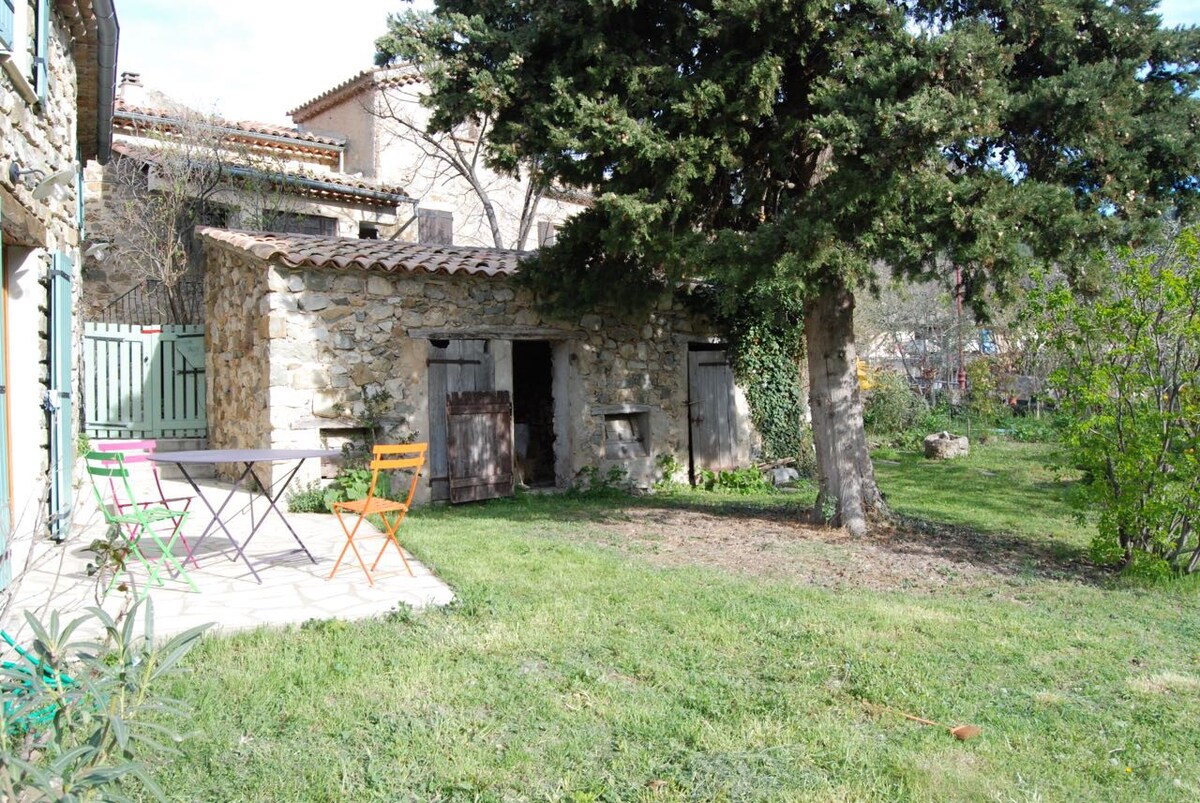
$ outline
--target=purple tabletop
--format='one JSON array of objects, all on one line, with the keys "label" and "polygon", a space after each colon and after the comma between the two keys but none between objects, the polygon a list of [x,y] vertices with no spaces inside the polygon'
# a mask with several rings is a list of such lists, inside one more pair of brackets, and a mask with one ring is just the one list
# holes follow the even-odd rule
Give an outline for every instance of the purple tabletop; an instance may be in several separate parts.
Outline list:
[{"label": "purple tabletop", "polygon": [[222,449],[200,450],[155,453],[146,457],[150,461],[180,464],[251,463],[299,460],[310,458],[331,458],[341,456],[343,451],[336,449],[260,449]]}]

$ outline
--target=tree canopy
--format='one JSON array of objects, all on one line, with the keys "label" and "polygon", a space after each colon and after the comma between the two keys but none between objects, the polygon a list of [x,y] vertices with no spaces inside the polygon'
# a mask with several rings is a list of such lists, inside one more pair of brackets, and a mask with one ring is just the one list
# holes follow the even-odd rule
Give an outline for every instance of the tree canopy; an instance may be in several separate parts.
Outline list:
[{"label": "tree canopy", "polygon": [[[1190,216],[1200,190],[1200,28],[1162,29],[1153,2],[1086,0],[878,0],[797,2],[786,0],[438,0],[433,16],[405,15],[391,19],[393,29],[416,25],[437,59],[433,86],[434,124],[446,131],[462,120],[487,115],[493,122],[488,156],[496,167],[512,170],[531,158],[552,181],[593,191],[598,199],[525,269],[534,286],[561,309],[576,309],[602,300],[635,304],[680,278],[705,278],[738,293],[766,282],[781,282],[806,300],[809,323],[830,338],[817,349],[839,362],[813,366],[815,329],[808,331],[815,418],[826,374],[844,387],[830,408],[829,438],[861,440],[861,406],[849,385],[854,288],[870,283],[881,260],[900,276],[934,276],[955,265],[966,297],[981,307],[989,288],[1004,297],[1035,260],[1080,265],[1104,240],[1141,238],[1167,211]],[[835,479],[828,490],[822,487],[842,503],[860,491]],[[820,423],[813,421],[821,463]],[[868,467],[862,485],[874,488]]]},{"label": "tree canopy", "polygon": [[[597,191],[600,200],[546,260],[583,278],[604,271],[597,293],[612,293],[612,270],[643,283],[706,273],[747,282],[779,271],[809,286],[833,277],[861,279],[880,258],[909,276],[934,272],[939,254],[964,268],[968,291],[1004,284],[1036,257],[1071,261],[1114,233],[1128,237],[1131,223],[1173,207],[1189,213],[1196,202],[1200,107],[1200,31],[1161,29],[1152,2],[1110,3],[1094,0],[959,2],[789,2],[782,0],[499,2],[492,0],[441,0],[426,36],[441,64],[434,81],[435,124],[447,131],[462,120],[486,114],[496,120],[489,139],[493,164],[513,171],[532,156],[556,182]],[[572,281],[569,298],[585,304]]]}]

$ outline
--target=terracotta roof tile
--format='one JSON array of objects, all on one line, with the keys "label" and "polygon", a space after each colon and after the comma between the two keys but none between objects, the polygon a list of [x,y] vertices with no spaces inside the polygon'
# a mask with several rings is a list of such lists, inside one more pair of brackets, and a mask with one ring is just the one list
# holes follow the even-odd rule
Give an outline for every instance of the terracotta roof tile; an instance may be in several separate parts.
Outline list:
[{"label": "terracotta roof tile", "polygon": [[370,270],[388,272],[416,272],[497,276],[509,276],[517,273],[519,260],[530,252],[460,246],[416,244],[405,242],[242,231],[204,227],[196,231],[207,241],[249,253],[263,261],[275,259],[289,267],[300,268],[304,267]]},{"label": "terracotta roof tile", "polygon": [[[323,145],[333,147],[343,147],[346,139],[305,132],[295,128],[253,121],[232,121],[214,117],[211,121],[213,125],[244,133],[249,136],[260,135],[294,140],[298,143]],[[135,106],[118,99],[115,106],[115,113],[119,120],[121,114],[138,115],[161,118],[168,124],[179,119],[179,112],[160,108]]]}]

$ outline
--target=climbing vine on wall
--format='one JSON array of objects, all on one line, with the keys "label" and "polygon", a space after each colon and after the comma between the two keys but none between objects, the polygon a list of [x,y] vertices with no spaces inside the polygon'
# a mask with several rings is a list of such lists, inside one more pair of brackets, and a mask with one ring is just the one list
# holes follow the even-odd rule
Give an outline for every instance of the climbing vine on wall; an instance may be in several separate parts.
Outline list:
[{"label": "climbing vine on wall", "polygon": [[799,457],[803,466],[811,449],[811,436],[806,419],[806,400],[800,372],[803,356],[802,302],[793,289],[766,283],[749,292],[729,293],[718,287],[712,287],[707,301],[720,312],[717,319],[727,329],[734,369],[738,383],[745,391],[753,422],[763,440],[763,460]]}]

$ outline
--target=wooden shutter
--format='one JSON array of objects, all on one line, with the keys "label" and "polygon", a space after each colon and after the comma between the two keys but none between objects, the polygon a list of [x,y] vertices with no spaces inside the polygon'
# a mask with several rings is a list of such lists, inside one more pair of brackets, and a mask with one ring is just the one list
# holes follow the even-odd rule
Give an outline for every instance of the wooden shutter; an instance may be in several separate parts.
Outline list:
[{"label": "wooden shutter", "polygon": [[2,232],[0,232],[0,592],[8,587],[12,579],[11,543],[12,535],[9,439],[9,423],[7,385],[9,380],[7,365],[7,323],[8,277],[4,265],[4,250]]},{"label": "wooden shutter", "polygon": [[448,442],[450,501],[456,503],[511,496],[513,491],[512,406],[510,394],[506,391],[453,393],[449,395],[446,402]]},{"label": "wooden shutter", "polygon": [[14,5],[12,0],[0,0],[0,50],[12,51],[15,28]]},{"label": "wooden shutter", "polygon": [[429,477],[432,500],[443,501],[450,498],[447,441],[446,404],[448,394],[466,391],[486,391],[494,389],[494,362],[486,340],[437,340],[430,343],[427,362],[429,386]]},{"label": "wooden shutter", "polygon": [[73,501],[71,474],[75,456],[72,395],[73,313],[72,307],[73,263],[66,254],[54,253],[50,285],[49,356],[49,384],[44,403],[49,420],[50,440],[50,492],[49,528],[51,537],[60,540],[65,538],[69,530]]},{"label": "wooden shutter", "polygon": [[453,213],[448,211],[424,209],[418,209],[418,241],[423,244],[440,244],[449,245],[453,244]]},{"label": "wooden shutter", "polygon": [[39,100],[43,105],[47,102],[48,94],[49,25],[50,12],[48,0],[38,0],[36,11],[37,18],[36,43],[36,52],[34,56],[34,81]]}]

